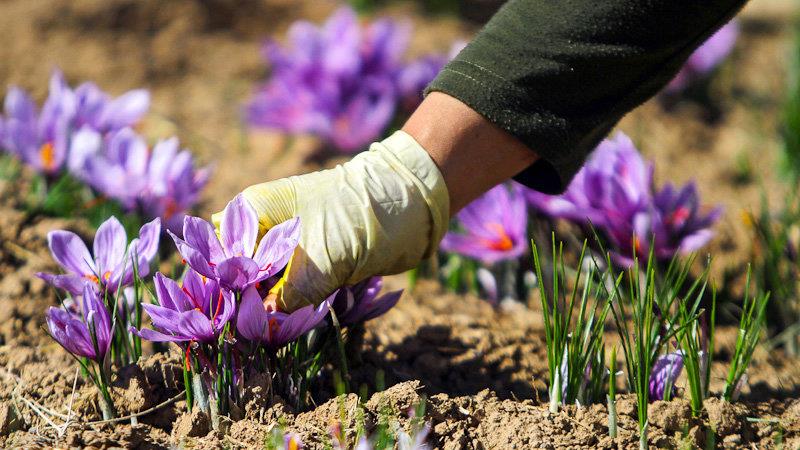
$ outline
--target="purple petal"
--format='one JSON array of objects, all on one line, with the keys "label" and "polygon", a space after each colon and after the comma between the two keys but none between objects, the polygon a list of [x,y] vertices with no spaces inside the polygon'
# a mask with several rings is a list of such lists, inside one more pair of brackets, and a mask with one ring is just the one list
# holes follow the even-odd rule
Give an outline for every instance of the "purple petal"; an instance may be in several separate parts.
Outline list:
[{"label": "purple petal", "polygon": [[65,274],[59,275],[41,272],[37,272],[36,276],[42,279],[49,284],[59,289],[66,291],[75,296],[81,295],[84,285],[88,281],[84,278],[73,274]]},{"label": "purple petal", "polygon": [[269,317],[264,308],[261,297],[253,286],[243,292],[236,324],[238,332],[245,338],[252,341],[265,342],[269,342]]},{"label": "purple petal", "polygon": [[213,226],[208,222],[197,217],[189,216],[184,218],[183,234],[183,238],[187,244],[195,249],[208,261],[216,264],[225,259],[225,254]]},{"label": "purple petal", "polygon": [[265,278],[275,274],[284,268],[287,264],[299,242],[300,236],[300,218],[293,218],[271,228],[262,239],[255,254],[254,259],[261,271],[266,273]]},{"label": "purple petal", "polygon": [[184,260],[189,264],[192,269],[209,278],[217,278],[217,274],[206,257],[203,254],[168,230],[169,235],[172,237],[179,252]]},{"label": "purple petal", "polygon": [[246,199],[240,194],[229,202],[224,211],[222,220],[220,226],[221,241],[228,257],[251,257],[255,248],[258,231],[258,218],[254,209]]},{"label": "purple petal", "polygon": [[139,89],[130,91],[110,102],[104,108],[100,117],[100,123],[108,129],[112,129],[121,128],[132,125],[139,121],[149,108],[150,104],[150,96],[148,91],[143,89]]},{"label": "purple petal", "polygon": [[16,87],[11,87],[8,91],[5,98],[4,107],[5,113],[8,118],[13,118],[23,123],[33,123],[36,119],[36,105],[27,93],[23,90]]},{"label": "purple petal", "polygon": [[63,230],[56,230],[48,233],[48,245],[54,258],[62,267],[76,275],[85,276],[96,276],[96,270],[94,262],[86,246],[80,238],[74,233]]},{"label": "purple petal", "polygon": [[251,259],[246,257],[234,257],[226,260],[219,264],[216,268],[220,284],[224,288],[236,291],[242,291],[248,287],[261,279],[266,278],[266,276],[261,276],[258,265]]},{"label": "purple petal", "polygon": [[148,341],[155,342],[178,342],[191,341],[193,338],[189,336],[169,335],[150,329],[144,329],[138,330],[131,326],[129,327],[129,331]]},{"label": "purple petal", "polygon": [[177,330],[179,334],[192,337],[198,341],[203,342],[212,342],[216,340],[216,337],[210,321],[202,312],[196,310],[192,310],[180,314],[180,319],[177,324]]},{"label": "purple petal", "polygon": [[117,218],[112,216],[100,225],[96,233],[93,246],[93,249],[97,265],[98,276],[107,281],[112,271],[120,270],[124,261],[127,243],[127,236],[124,228]]},{"label": "purple petal", "polygon": [[154,327],[169,333],[180,334],[179,324],[183,313],[172,309],[156,305],[145,303],[143,303],[142,306],[149,316]]}]

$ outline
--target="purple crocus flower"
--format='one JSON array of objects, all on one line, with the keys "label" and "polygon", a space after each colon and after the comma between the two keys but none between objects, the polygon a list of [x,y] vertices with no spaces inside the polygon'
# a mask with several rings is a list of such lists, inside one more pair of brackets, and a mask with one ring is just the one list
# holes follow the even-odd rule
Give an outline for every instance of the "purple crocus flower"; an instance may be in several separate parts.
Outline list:
[{"label": "purple crocus flower", "polygon": [[1,146],[40,172],[53,175],[60,171],[67,157],[70,128],[76,113],[77,103],[75,95],[66,84],[61,73],[56,70],[51,77],[49,95],[40,112],[26,92],[13,86],[7,93],[4,104],[5,124],[4,138]]},{"label": "purple crocus flower", "polygon": [[239,334],[248,340],[262,344],[274,351],[293,341],[314,328],[320,325],[327,314],[334,294],[324,301],[318,306],[308,305],[290,313],[280,312],[269,302],[265,305],[256,288],[251,286],[243,292],[237,320],[237,329]]},{"label": "purple crocus flower", "polygon": [[337,10],[320,28],[304,20],[294,23],[288,33],[289,46],[283,48],[271,41],[266,44],[264,52],[272,67],[272,77],[261,87],[247,107],[248,120],[252,126],[280,129],[292,133],[310,133],[318,136],[342,150],[350,152],[358,150],[380,136],[393,117],[398,96],[395,79],[400,67],[400,59],[407,46],[409,31],[408,27],[388,19],[382,19],[362,27],[352,8],[344,7]]},{"label": "purple crocus flower", "polygon": [[150,271],[149,265],[157,253],[161,228],[160,219],[156,219],[142,226],[138,236],[128,244],[126,233],[121,223],[113,216],[100,225],[96,233],[93,245],[93,257],[79,236],[72,232],[64,230],[51,231],[48,235],[48,243],[52,256],[68,273],[60,275],[37,272],[37,276],[54,286],[67,291],[74,295],[80,295],[84,289],[84,285],[87,280],[105,290],[116,291],[118,286],[127,286],[133,283],[134,267],[131,260],[135,257],[139,276],[146,276]]},{"label": "purple crocus flower", "polygon": [[162,217],[166,228],[175,231],[180,230],[185,212],[195,204],[202,189],[207,183],[211,171],[207,168],[196,168],[192,154],[187,150],[181,150],[177,138],[159,141],[150,151],[142,138],[128,127],[104,136],[90,128],[85,127],[76,133],[72,141],[69,165],[72,171],[100,193],[118,201],[128,210],[140,209],[147,217]]},{"label": "purple crocus flower", "polygon": [[594,228],[608,239],[609,248],[616,262],[625,266],[632,264],[634,255],[646,260],[650,250],[650,241],[654,244],[654,254],[659,259],[669,259],[677,253],[686,253],[697,250],[708,242],[713,235],[710,228],[721,216],[721,208],[716,208],[706,214],[702,214],[695,185],[690,183],[677,190],[668,184],[658,191],[654,189],[652,163],[645,162],[629,138],[621,132],[612,138],[604,140],[596,149],[587,163],[576,175],[565,193],[559,196],[551,196],[530,190],[526,190],[526,197],[534,209],[550,217],[567,219],[581,226],[586,226],[589,220]]},{"label": "purple crocus flower", "polygon": [[674,386],[683,368],[683,356],[680,350],[675,352],[666,354],[658,357],[653,366],[649,381],[649,396],[650,400],[664,400],[666,388],[668,384],[674,393]]},{"label": "purple crocus flower", "polygon": [[234,316],[236,309],[233,293],[221,289],[215,280],[206,278],[192,270],[188,270],[184,278],[182,287],[175,282],[158,272],[154,278],[156,293],[160,305],[143,303],[142,306],[150,317],[153,325],[157,330],[129,328],[132,332],[144,339],[155,342],[191,342],[214,343],[230,319]]},{"label": "purple crocus flower", "polygon": [[50,334],[65,350],[78,357],[85,357],[102,363],[110,346],[112,334],[112,327],[109,313],[98,292],[91,283],[86,283],[83,287],[81,302],[81,316],[60,308],[50,307],[47,313],[46,320]]},{"label": "purple crocus flower", "polygon": [[379,297],[378,295],[382,288],[383,284],[381,277],[371,277],[352,286],[343,287],[337,291],[331,304],[341,325],[352,325],[365,322],[382,315],[397,304],[402,294],[402,290],[391,292]]},{"label": "purple crocus flower", "polygon": [[188,216],[184,218],[183,240],[170,232],[184,260],[197,272],[207,277],[218,280],[223,288],[241,292],[251,285],[275,275],[285,267],[298,243],[300,235],[300,223],[297,217],[272,227],[261,240],[257,242],[259,227],[258,218],[254,209],[240,194],[228,203],[223,213],[220,225],[220,238],[218,239],[213,225],[197,217]]},{"label": "purple crocus flower", "polygon": [[527,215],[525,199],[521,188],[516,183],[509,186],[498,185],[465,207],[456,217],[465,232],[448,232],[440,244],[442,250],[461,254],[481,261],[489,265],[502,260],[515,259],[522,255],[528,248],[526,235],[527,227]]},{"label": "purple crocus flower", "polygon": [[733,20],[721,28],[692,53],[682,68],[665,89],[665,92],[672,94],[679,93],[695,82],[706,77],[717,68],[733,50],[739,33],[738,21]]}]

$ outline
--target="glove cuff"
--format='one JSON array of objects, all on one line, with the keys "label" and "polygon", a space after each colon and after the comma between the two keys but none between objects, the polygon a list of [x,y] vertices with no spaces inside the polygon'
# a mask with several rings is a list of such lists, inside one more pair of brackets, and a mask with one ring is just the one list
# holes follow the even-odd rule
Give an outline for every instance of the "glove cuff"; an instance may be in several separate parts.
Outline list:
[{"label": "glove cuff", "polygon": [[449,194],[442,174],[428,153],[414,138],[404,131],[397,131],[379,143],[372,144],[370,151],[380,152],[383,157],[394,165],[399,172],[403,172],[406,176],[417,188],[426,202],[430,212],[431,220],[431,234],[428,247],[425,253],[425,257],[429,257],[435,253],[441,240],[448,229],[450,216]]}]

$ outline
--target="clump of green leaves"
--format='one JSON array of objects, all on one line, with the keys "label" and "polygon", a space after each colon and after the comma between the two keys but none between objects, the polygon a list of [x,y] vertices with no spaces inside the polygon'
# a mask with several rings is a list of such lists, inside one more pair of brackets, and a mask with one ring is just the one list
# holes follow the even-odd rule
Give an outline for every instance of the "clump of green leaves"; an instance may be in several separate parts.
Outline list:
[{"label": "clump of green leaves", "polygon": [[[604,291],[598,282],[601,278],[597,273],[597,266],[592,263],[581,284],[582,271],[577,269],[572,288],[568,288],[567,273],[563,257],[563,242],[557,245],[553,235],[552,242],[553,267],[551,283],[539,282],[540,294],[545,326],[550,383],[549,392],[551,412],[557,412],[560,404],[588,404],[602,401],[604,396],[605,360],[603,335],[605,320],[611,305],[605,300]],[[538,248],[533,242],[534,265],[539,280],[544,280],[542,264]],[[583,261],[586,253],[585,241],[578,261]]]},{"label": "clump of green leaves", "polygon": [[723,398],[727,401],[733,401],[737,399],[743,385],[746,381],[746,372],[760,338],[766,317],[766,308],[771,294],[760,292],[753,295],[749,295],[751,278],[749,268],[745,291],[745,297],[740,318],[738,334],[730,367],[725,383]]}]

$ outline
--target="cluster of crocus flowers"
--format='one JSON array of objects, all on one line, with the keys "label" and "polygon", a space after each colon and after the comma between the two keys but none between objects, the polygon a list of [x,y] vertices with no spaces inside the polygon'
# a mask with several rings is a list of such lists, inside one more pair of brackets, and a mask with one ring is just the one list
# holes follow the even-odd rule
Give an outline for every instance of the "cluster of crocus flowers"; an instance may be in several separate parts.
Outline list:
[{"label": "cluster of crocus flowers", "polygon": [[384,18],[362,25],[354,11],[348,7],[341,7],[320,27],[306,21],[294,22],[288,33],[288,43],[284,48],[271,40],[264,45],[264,54],[271,66],[271,76],[257,91],[246,108],[247,120],[252,126],[276,129],[293,134],[305,133],[317,136],[340,151],[349,152],[357,151],[378,138],[388,127],[400,106],[413,108],[421,99],[421,91],[435,76],[447,60],[445,56],[428,56],[406,64],[402,60],[408,44],[410,28],[407,24]]},{"label": "cluster of crocus flowers", "polygon": [[739,34],[738,22],[733,20],[721,28],[692,53],[682,68],[664,90],[667,94],[675,94],[685,90],[693,84],[708,77],[732,52]]},{"label": "cluster of crocus flowers", "polygon": [[687,254],[705,246],[713,236],[711,228],[721,215],[720,207],[704,213],[700,205],[696,185],[690,183],[678,189],[669,184],[659,189],[655,188],[653,180],[653,166],[643,160],[629,137],[620,132],[613,137],[605,140],[597,147],[588,162],[577,174],[565,193],[558,196],[551,196],[530,190],[525,193],[533,210],[550,217],[565,219],[585,228],[591,237],[590,225],[604,237],[616,262],[626,266],[632,264],[634,256],[646,261],[652,245],[657,260],[668,260],[677,254]]},{"label": "cluster of crocus flowers", "polygon": [[189,151],[179,151],[176,139],[161,141],[151,149],[131,128],[138,124],[149,108],[150,96],[146,90],[133,90],[115,98],[109,96],[92,83],[87,82],[74,89],[69,87],[60,71],[54,71],[50,81],[49,94],[40,111],[26,92],[16,87],[10,88],[5,98],[3,114],[0,118],[0,149],[16,157],[51,181],[67,174],[84,182],[93,189],[98,196],[116,200],[128,211],[139,213],[146,217],[162,217],[169,228],[179,225],[184,213],[197,202],[199,193],[208,180],[208,169],[197,169]]},{"label": "cluster of crocus flowers", "polygon": [[149,273],[151,263],[157,253],[161,230],[160,219],[155,219],[141,228],[139,235],[129,243],[124,228],[113,216],[100,226],[95,236],[92,254],[78,235],[69,231],[58,230],[48,233],[48,243],[53,257],[67,273],[61,274],[38,273],[38,277],[69,294],[62,307],[50,307],[47,313],[47,323],[50,335],[65,349],[78,360],[101,392],[100,406],[105,419],[114,415],[108,388],[110,380],[110,357],[119,364],[135,362],[141,354],[141,345],[135,336],[128,334],[128,326],[140,326],[141,286],[142,278]]},{"label": "cluster of crocus flowers", "polygon": [[[229,402],[237,400],[242,378],[252,370],[265,370],[274,375],[281,370],[287,371],[287,362],[278,362],[286,354],[283,349],[316,329],[327,328],[329,312],[334,309],[343,326],[354,325],[378,316],[393,306],[399,298],[399,291],[378,297],[381,279],[370,279],[351,287],[344,287],[314,305],[307,305],[293,311],[282,309],[278,290],[269,288],[279,286],[299,241],[301,222],[295,218],[274,226],[260,239],[257,213],[241,194],[229,202],[221,215],[219,235],[212,224],[200,218],[189,216],[184,218],[182,239],[170,232],[179,252],[188,266],[182,280],[172,280],[159,273],[155,277],[155,288],[158,304],[142,305],[151,319],[153,329],[130,328],[131,332],[143,339],[160,342],[175,342],[185,353],[187,372],[192,372],[194,396],[201,408],[209,408],[210,415],[227,414]],[[300,365],[297,352],[291,352],[291,360]]]}]

